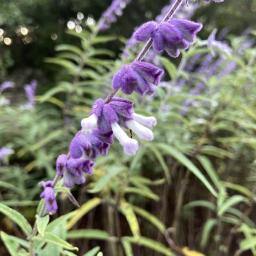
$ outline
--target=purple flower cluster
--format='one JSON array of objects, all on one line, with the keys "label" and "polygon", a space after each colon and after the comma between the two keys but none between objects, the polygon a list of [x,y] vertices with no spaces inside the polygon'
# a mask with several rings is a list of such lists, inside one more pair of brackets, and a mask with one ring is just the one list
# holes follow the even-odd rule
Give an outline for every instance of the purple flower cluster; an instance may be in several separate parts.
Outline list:
[{"label": "purple flower cluster", "polygon": [[140,61],[134,61],[133,63],[122,66],[124,67],[113,77],[113,89],[117,90],[120,89],[126,94],[130,94],[135,92],[141,95],[149,94],[153,93],[156,85],[158,85],[165,71],[149,63]]},{"label": "purple flower cluster", "polygon": [[37,85],[37,81],[36,80],[32,80],[29,84],[25,85],[25,87],[24,88],[27,99],[27,103],[25,104],[25,108],[30,109],[32,109],[34,107],[35,103],[35,97]]},{"label": "purple flower cluster", "polygon": [[[194,12],[198,9],[199,5],[198,3],[191,3],[188,5],[185,1],[182,5],[182,9],[181,7],[175,14],[175,18],[184,19],[189,19],[193,16]],[[129,53],[133,51],[135,44],[136,46],[139,42],[135,37],[136,30],[135,28],[135,33],[133,33],[131,37],[127,42],[125,47],[123,51],[123,57],[127,57],[129,54]],[[161,22],[164,18],[168,12],[171,6],[173,5],[174,1],[175,0],[170,0],[169,4],[168,4],[162,8],[160,15],[159,14],[156,18],[156,22]],[[155,60],[155,58],[157,55],[155,52],[151,51],[150,50],[151,57],[151,61]]]},{"label": "purple flower cluster", "polygon": [[108,8],[103,14],[98,24],[98,28],[100,31],[104,31],[108,29],[112,23],[116,22],[118,16],[122,16],[124,8],[129,4],[131,0],[113,0],[111,4]]},{"label": "purple flower cluster", "polygon": [[151,38],[153,42],[153,49],[158,53],[162,53],[163,51],[167,52],[169,56],[174,57],[178,57],[181,49],[186,49],[193,43],[197,33],[201,30],[202,24],[183,19],[172,19],[168,22],[159,23],[152,21],[146,23],[141,26],[137,30],[134,35],[137,40],[144,42]]},{"label": "purple flower cluster", "polygon": [[[145,56],[145,52],[136,60],[129,64],[124,65],[113,77],[112,84],[113,90],[109,96],[105,99],[97,99],[93,105],[90,116],[81,121],[81,129],[76,133],[69,146],[69,153],[60,155],[57,159],[56,164],[57,175],[59,179],[63,177],[63,183],[65,187],[71,188],[75,185],[85,183],[85,176],[93,173],[92,169],[96,158],[107,154],[110,147],[115,137],[123,148],[124,154],[130,156],[135,155],[139,148],[139,144],[137,140],[128,136],[125,130],[131,130],[140,140],[151,141],[155,138],[151,129],[157,124],[157,120],[153,116],[147,117],[139,114],[134,111],[133,103],[127,99],[114,96],[120,89],[124,94],[129,95],[135,92],[141,96],[153,94],[156,87],[165,73],[162,69],[150,63],[140,60]],[[193,43],[196,35],[202,27],[202,25],[188,20],[180,19],[174,19],[158,23],[153,21],[148,22],[137,29],[135,36],[136,40],[144,42],[151,39],[154,50],[158,53],[165,51],[171,56],[178,57],[181,50],[186,49]],[[55,201],[53,198],[54,193],[52,183],[44,183],[44,191],[42,195],[46,202],[47,209],[52,213],[56,210]],[[120,1],[113,1],[113,7],[115,2],[122,2]],[[126,3],[128,1],[121,1]]]}]

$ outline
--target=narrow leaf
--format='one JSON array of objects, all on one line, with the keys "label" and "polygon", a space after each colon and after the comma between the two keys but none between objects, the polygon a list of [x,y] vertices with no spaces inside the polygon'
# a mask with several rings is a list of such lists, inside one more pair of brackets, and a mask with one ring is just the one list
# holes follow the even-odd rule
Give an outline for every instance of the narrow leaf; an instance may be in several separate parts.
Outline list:
[{"label": "narrow leaf", "polygon": [[139,237],[140,235],[140,229],[139,225],[138,220],[131,206],[127,202],[123,201],[121,201],[120,206],[120,210],[126,218],[127,221],[130,227],[132,233],[135,237]]},{"label": "narrow leaf", "polygon": [[32,232],[32,228],[26,219],[20,213],[13,209],[1,203],[0,204],[0,212],[17,224],[27,236]]},{"label": "narrow leaf", "polygon": [[90,200],[82,205],[79,209],[75,211],[73,216],[72,217],[68,222],[67,227],[67,229],[71,229],[80,219],[90,211],[96,207],[101,203],[101,199],[99,198],[94,198]]},{"label": "narrow leaf", "polygon": [[80,239],[82,238],[87,239],[85,238],[90,239],[103,240],[107,240],[111,237],[110,236],[106,231],[95,229],[78,229],[80,230],[75,230],[69,231],[67,237],[70,239]]},{"label": "narrow leaf", "polygon": [[163,144],[157,144],[157,146],[165,152],[169,154],[178,161],[182,164],[198,178],[205,186],[211,193],[213,196],[217,197],[217,193],[210,183],[209,182],[197,167],[182,153],[176,149],[170,146]]}]

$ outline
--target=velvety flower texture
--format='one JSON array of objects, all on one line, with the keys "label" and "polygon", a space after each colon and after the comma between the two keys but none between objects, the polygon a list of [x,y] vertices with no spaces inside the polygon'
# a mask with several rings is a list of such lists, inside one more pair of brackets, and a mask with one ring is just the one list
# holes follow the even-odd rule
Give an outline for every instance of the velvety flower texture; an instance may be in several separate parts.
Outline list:
[{"label": "velvety flower texture", "polygon": [[54,190],[53,183],[52,181],[47,181],[45,182],[41,182],[41,184],[43,188],[43,192],[40,194],[41,198],[43,198],[45,202],[45,206],[49,214],[54,214],[56,213],[58,208],[57,204]]},{"label": "velvety flower texture", "polygon": [[106,133],[102,133],[97,129],[88,132],[84,130],[78,132],[72,140],[70,144],[69,151],[70,149],[70,156],[75,159],[77,159],[83,157],[94,159],[98,156],[101,155],[106,155],[108,151],[109,147],[112,142],[112,133],[110,132]]},{"label": "velvety flower texture", "polygon": [[103,14],[100,20],[99,21],[99,26],[98,24],[99,30],[104,31],[108,29],[112,23],[116,22],[118,16],[122,16],[123,12],[123,10],[131,0],[113,0],[111,4]]},{"label": "velvety flower texture", "polygon": [[146,23],[139,27],[136,31],[134,35],[136,40],[145,42],[151,38],[153,41],[153,48],[156,52],[160,53],[165,51],[172,57],[178,57],[181,49],[186,49],[194,42],[196,35],[202,28],[202,24],[194,22],[184,19],[171,19],[170,21],[166,22],[159,23],[152,21]]},{"label": "velvety flower texture", "polygon": [[113,78],[112,85],[114,90],[120,89],[126,94],[132,94],[134,91],[141,95],[145,95],[146,94],[150,95],[154,92],[155,88],[159,83],[164,73],[162,69],[152,64],[146,62],[140,61],[135,61],[130,64],[124,65],[120,71],[115,74]]},{"label": "velvety flower texture", "polygon": [[90,175],[92,174],[92,168],[94,164],[93,161],[90,160],[83,157],[79,158],[71,158],[64,154],[62,154],[57,158],[56,165],[57,174],[58,176],[63,177],[63,182],[65,187],[72,188],[75,184],[79,185],[85,183],[85,176],[84,174],[86,173]]},{"label": "velvety flower texture", "polygon": [[139,147],[137,140],[130,138],[121,127],[127,128],[133,131],[140,139],[144,140],[149,141],[153,140],[153,132],[149,129],[156,125],[156,119],[153,117],[146,117],[138,114],[134,112],[133,108],[133,104],[131,101],[118,97],[114,97],[111,101],[107,103],[102,99],[96,101],[93,107],[92,114],[89,118],[82,120],[82,130],[86,130],[91,124],[91,119],[96,120],[98,130],[100,134],[113,134],[123,147],[125,155],[135,155]]}]

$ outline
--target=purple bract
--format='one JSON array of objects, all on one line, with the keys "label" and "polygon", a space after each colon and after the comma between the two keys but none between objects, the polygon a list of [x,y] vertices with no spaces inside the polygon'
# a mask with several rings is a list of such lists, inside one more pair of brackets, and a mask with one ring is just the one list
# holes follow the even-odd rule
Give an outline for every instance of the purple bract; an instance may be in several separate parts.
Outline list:
[{"label": "purple bract", "polygon": [[181,49],[186,49],[194,42],[196,35],[202,28],[202,24],[183,19],[172,19],[168,22],[159,23],[152,21],[146,23],[137,29],[134,35],[138,41],[146,41],[151,38],[153,41],[153,47],[156,52],[160,53],[165,51],[172,57],[178,57]]},{"label": "purple bract", "polygon": [[112,85],[115,90],[120,89],[126,94],[130,94],[134,92],[134,91],[139,94],[142,95],[148,94],[149,95],[153,93],[155,89],[155,86],[157,86],[163,76],[164,72],[161,68],[149,63],[140,61],[135,61],[130,64],[124,65],[120,71],[116,73],[113,79]]}]

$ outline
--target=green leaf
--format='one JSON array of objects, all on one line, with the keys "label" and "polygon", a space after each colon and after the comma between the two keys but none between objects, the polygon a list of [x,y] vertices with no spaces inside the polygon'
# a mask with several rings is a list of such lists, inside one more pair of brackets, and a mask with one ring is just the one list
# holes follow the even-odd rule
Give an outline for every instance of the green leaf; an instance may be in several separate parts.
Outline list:
[{"label": "green leaf", "polygon": [[125,188],[125,192],[126,194],[129,193],[135,194],[151,199],[157,201],[159,200],[159,197],[155,194],[153,192],[146,190],[141,189],[143,188],[127,187],[129,188]]},{"label": "green leaf", "polygon": [[54,234],[54,231],[59,229],[59,227],[63,227],[66,228],[67,221],[73,216],[74,216],[75,212],[73,212],[75,211],[71,212],[67,214],[61,216],[49,223],[49,224],[46,229],[47,232],[53,232]]},{"label": "green leaf", "polygon": [[44,94],[41,96],[40,96],[37,98],[39,102],[43,102],[47,101],[56,94],[61,93],[70,93],[72,89],[71,84],[67,82],[62,82],[60,83],[55,87],[49,90]]},{"label": "green leaf", "polygon": [[248,202],[248,200],[244,197],[240,195],[236,195],[232,196],[233,197],[227,199],[221,206],[220,204],[220,207],[218,211],[218,215],[221,216],[230,208],[233,206],[242,202]]},{"label": "green leaf", "polygon": [[162,244],[154,240],[144,237],[137,237],[139,238],[133,237],[124,237],[125,240],[131,243],[139,245],[146,247],[163,255],[170,256],[175,256],[175,255],[170,249],[166,247]]},{"label": "green leaf", "polygon": [[245,214],[238,209],[234,208],[229,208],[227,211],[227,213],[231,214],[239,218],[239,220],[245,223],[250,226],[250,227],[255,228],[255,223]]},{"label": "green leaf", "polygon": [[217,223],[217,220],[215,219],[208,219],[204,225],[202,233],[202,236],[200,244],[201,248],[205,248],[209,240],[210,234],[212,230]]},{"label": "green leaf", "polygon": [[119,209],[121,209],[120,210],[126,218],[127,221],[130,227],[131,231],[133,235],[133,236],[138,237],[140,236],[140,228],[137,217],[134,212],[133,209],[130,204],[125,201],[121,201]]},{"label": "green leaf", "polygon": [[166,178],[168,182],[169,183],[171,179],[170,174],[169,168],[167,166],[163,157],[157,148],[150,144],[147,144],[147,148],[148,148],[152,151],[159,162],[161,166],[164,171]]},{"label": "green leaf", "polygon": [[240,248],[244,251],[251,249],[255,249],[256,247],[256,237],[252,237],[241,241],[240,246]]},{"label": "green leaf", "polygon": [[182,164],[198,178],[205,186],[211,193],[213,196],[217,197],[217,193],[210,183],[209,182],[201,172],[186,156],[176,149],[170,146],[163,144],[159,144],[161,143],[157,144],[156,145],[165,152],[169,154],[178,161]]},{"label": "green leaf", "polygon": [[212,203],[208,201],[202,200],[196,200],[198,201],[194,201],[189,203],[185,205],[185,208],[190,209],[188,208],[200,207],[204,207],[209,209],[210,210],[215,211],[215,205]]},{"label": "green leaf", "polygon": [[73,45],[63,44],[56,46],[56,51],[64,51],[73,52],[73,53],[78,55],[78,56],[82,55],[83,51],[79,48]]},{"label": "green leaf", "polygon": [[47,232],[45,232],[44,236],[45,237],[37,236],[33,239],[40,241],[42,241],[48,243],[53,244],[65,249],[70,250],[78,250],[78,248],[74,246],[62,239],[58,236],[54,234]]},{"label": "green leaf", "polygon": [[100,247],[98,246],[94,248],[89,251],[82,256],[96,256],[99,251],[100,251]]},{"label": "green leaf", "polygon": [[77,230],[73,230],[68,232],[67,237],[70,239],[79,239],[83,238],[88,239],[105,240],[107,240],[111,237],[110,236],[106,231],[95,229],[81,229]]},{"label": "green leaf", "polygon": [[125,170],[125,168],[121,167],[111,167],[113,168],[109,168],[106,174],[101,177],[95,184],[93,188],[88,191],[91,193],[97,193],[101,191],[112,181],[113,177],[117,176],[119,174]]},{"label": "green leaf", "polygon": [[101,203],[101,199],[96,197],[92,199],[83,204],[78,210],[74,211],[74,215],[72,217],[69,221],[67,225],[67,229],[71,229],[80,219],[90,211],[96,207]]},{"label": "green leaf", "polygon": [[64,250],[62,250],[62,252],[61,256],[76,256],[78,255],[70,251]]},{"label": "green leaf", "polygon": [[55,64],[65,68],[71,75],[77,75],[79,72],[80,71],[78,67],[70,61],[64,59],[58,58],[47,58],[46,61],[48,63]]},{"label": "green leaf", "polygon": [[211,179],[212,181],[218,189],[220,189],[222,185],[218,176],[215,170],[214,170],[212,165],[208,158],[207,158],[204,156],[199,156],[197,157],[199,161],[202,165],[205,170]]},{"label": "green leaf", "polygon": [[36,224],[38,232],[41,236],[44,236],[44,233],[49,222],[49,215],[47,215],[43,217],[41,217],[37,215],[36,218]]},{"label": "green leaf", "polygon": [[20,254],[17,254],[17,253],[21,247],[21,246],[27,249],[29,246],[28,242],[24,240],[17,237],[13,236],[7,234],[2,231],[3,232],[0,232],[1,239],[2,239],[11,256],[16,256]]},{"label": "green leaf", "polygon": [[17,256],[17,250],[18,252],[19,245],[11,239],[9,237],[6,233],[2,232],[1,233],[1,238],[5,245],[7,249],[11,256]]},{"label": "green leaf", "polygon": [[5,200],[7,201],[2,201],[2,203],[10,207],[14,206],[19,207],[35,206],[40,202],[37,201],[32,201],[26,200],[22,201],[24,200],[19,201],[13,200]]},{"label": "green leaf", "polygon": [[122,238],[121,242],[126,256],[133,256],[133,252],[132,247],[130,242],[124,238]]},{"label": "green leaf", "polygon": [[117,37],[115,36],[98,36],[94,38],[93,38],[92,42],[93,44],[104,43],[117,40]]},{"label": "green leaf", "polygon": [[168,59],[164,57],[160,57],[160,60],[163,65],[167,71],[169,75],[172,79],[173,81],[176,78],[177,74],[177,69],[175,65]]},{"label": "green leaf", "polygon": [[153,226],[154,226],[162,233],[164,233],[166,228],[165,227],[163,223],[156,217],[142,208],[132,205],[131,206],[136,214],[141,216],[143,218],[150,222]]},{"label": "green leaf", "polygon": [[1,203],[0,204],[0,212],[17,224],[27,236],[32,232],[32,228],[26,219],[20,213],[5,205]]},{"label": "green leaf", "polygon": [[4,181],[0,181],[0,188],[5,189],[11,190],[17,193],[18,193],[22,194],[23,192],[22,190],[15,186],[9,183]]},{"label": "green leaf", "polygon": [[247,188],[241,185],[232,183],[230,182],[225,182],[227,181],[223,182],[224,186],[229,189],[231,189],[240,193],[243,194],[249,198],[251,198],[251,200],[254,196],[254,194]]}]

